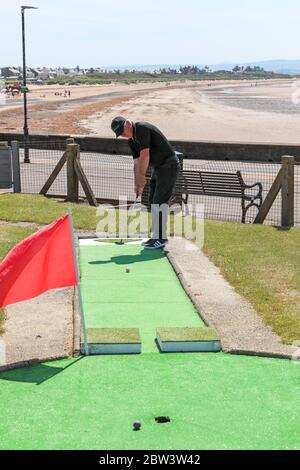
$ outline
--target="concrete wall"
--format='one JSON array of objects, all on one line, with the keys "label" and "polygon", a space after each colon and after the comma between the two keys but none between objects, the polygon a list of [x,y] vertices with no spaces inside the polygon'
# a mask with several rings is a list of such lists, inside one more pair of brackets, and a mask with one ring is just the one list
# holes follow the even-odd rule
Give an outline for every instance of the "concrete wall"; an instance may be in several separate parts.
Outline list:
[{"label": "concrete wall", "polygon": [[[210,142],[200,141],[170,141],[176,150],[182,152],[186,158],[197,159],[241,161],[280,162],[283,155],[290,155],[294,156],[297,162],[300,162],[300,146],[296,145],[267,144],[261,143],[254,144],[252,143]],[[30,139],[37,147],[40,141],[44,143],[51,142],[63,142],[69,137],[74,137],[79,144],[82,151],[97,152],[107,154],[121,154],[125,155],[129,154],[129,149],[126,140],[122,139],[89,137],[61,135],[31,135]],[[0,141],[23,140],[23,134],[4,133],[0,133]]]}]

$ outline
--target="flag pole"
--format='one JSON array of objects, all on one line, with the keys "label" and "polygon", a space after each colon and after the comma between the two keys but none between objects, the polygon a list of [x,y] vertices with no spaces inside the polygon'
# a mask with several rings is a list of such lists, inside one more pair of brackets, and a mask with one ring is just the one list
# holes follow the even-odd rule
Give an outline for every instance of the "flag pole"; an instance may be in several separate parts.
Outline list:
[{"label": "flag pole", "polygon": [[78,262],[76,251],[75,239],[74,234],[74,229],[72,211],[71,209],[68,210],[69,214],[70,226],[72,238],[72,242],[73,250],[74,260],[76,271],[77,284],[79,300],[79,307],[82,327],[84,340],[84,345],[85,355],[89,356],[89,350],[88,346],[87,333],[85,320],[83,307],[83,303],[80,282],[80,278]]}]

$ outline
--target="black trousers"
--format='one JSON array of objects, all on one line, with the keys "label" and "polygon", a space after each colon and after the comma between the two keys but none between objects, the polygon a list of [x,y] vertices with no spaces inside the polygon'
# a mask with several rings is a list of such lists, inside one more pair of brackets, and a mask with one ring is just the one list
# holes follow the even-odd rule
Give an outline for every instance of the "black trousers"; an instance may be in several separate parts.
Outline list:
[{"label": "black trousers", "polygon": [[158,168],[153,170],[150,182],[149,203],[152,215],[152,237],[155,238],[166,239],[167,223],[168,212],[166,208],[171,198],[180,169],[180,163],[178,158],[174,154],[174,157],[170,157],[163,165]]}]

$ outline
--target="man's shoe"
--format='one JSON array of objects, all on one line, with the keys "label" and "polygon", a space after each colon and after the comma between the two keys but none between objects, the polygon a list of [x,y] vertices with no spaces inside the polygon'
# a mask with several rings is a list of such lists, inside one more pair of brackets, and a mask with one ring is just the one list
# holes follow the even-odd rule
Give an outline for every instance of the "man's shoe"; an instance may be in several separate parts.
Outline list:
[{"label": "man's shoe", "polygon": [[154,240],[151,238],[146,241],[144,241],[140,244],[143,246],[147,245]]},{"label": "man's shoe", "polygon": [[150,243],[145,244],[144,247],[146,249],[156,249],[163,248],[168,242],[168,240],[166,239],[154,239],[150,241],[148,242]]}]

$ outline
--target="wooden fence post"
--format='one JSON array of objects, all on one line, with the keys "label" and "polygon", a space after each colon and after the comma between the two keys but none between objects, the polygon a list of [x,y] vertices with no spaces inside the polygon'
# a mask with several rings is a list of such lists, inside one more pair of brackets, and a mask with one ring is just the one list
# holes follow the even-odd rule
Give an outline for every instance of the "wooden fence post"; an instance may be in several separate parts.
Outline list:
[{"label": "wooden fence post", "polygon": [[282,222],[282,227],[290,228],[294,226],[294,168],[295,158],[292,156],[283,156],[282,159]]},{"label": "wooden fence post", "polygon": [[67,162],[67,196],[65,201],[77,203],[79,202],[79,182],[80,182],[90,205],[97,206],[97,201],[80,163],[80,148],[78,144],[76,144],[73,138],[68,138],[66,141],[66,150],[41,190],[40,193],[45,195],[57,177],[66,162]]},{"label": "wooden fence post", "polygon": [[263,223],[267,216],[280,190],[282,185],[282,169],[280,169],[265,199],[262,204],[258,213],[254,221],[254,224],[263,224]]},{"label": "wooden fence post", "polygon": [[77,144],[71,143],[73,144],[67,144],[67,196],[66,201],[71,202],[78,203],[79,199],[79,182],[77,174],[75,170],[75,162],[79,157],[78,148]]},{"label": "wooden fence post", "polygon": [[76,172],[78,179],[80,182],[85,194],[90,205],[93,206],[97,207],[97,201],[92,189],[81,165],[80,158],[80,148],[78,144],[77,153],[77,157],[74,161],[75,172]]},{"label": "wooden fence post", "polygon": [[66,140],[66,151],[65,151],[60,159],[49,177],[40,192],[40,194],[45,195],[46,195],[48,191],[54,182],[66,162],[67,158],[67,148],[68,144],[73,144],[75,143],[73,138],[69,138],[67,139]]},{"label": "wooden fence post", "polygon": [[267,216],[277,196],[281,190],[282,195],[281,212],[281,227],[288,228],[294,226],[294,164],[295,160],[293,156],[282,156],[282,166],[267,195],[253,224],[262,224]]}]

